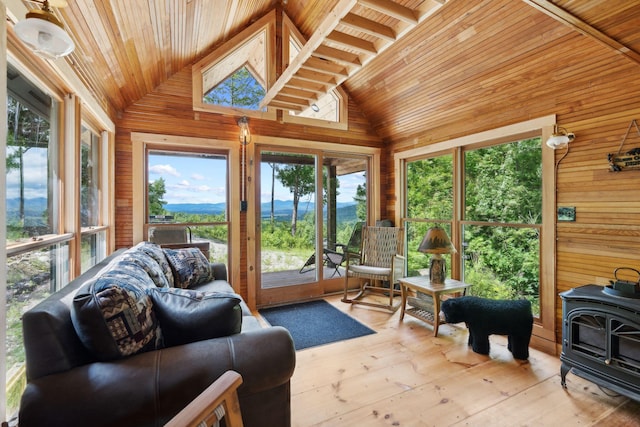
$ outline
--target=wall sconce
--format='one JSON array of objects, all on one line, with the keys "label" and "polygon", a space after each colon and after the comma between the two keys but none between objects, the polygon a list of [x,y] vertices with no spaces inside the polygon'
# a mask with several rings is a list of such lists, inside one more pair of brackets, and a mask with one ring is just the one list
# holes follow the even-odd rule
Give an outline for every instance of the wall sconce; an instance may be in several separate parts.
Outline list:
[{"label": "wall sconce", "polygon": [[249,126],[249,120],[246,116],[242,116],[237,122],[240,129],[239,138],[240,143],[242,147],[242,161],[241,172],[242,176],[241,181],[241,204],[240,208],[241,212],[247,211],[246,190],[245,176],[246,147],[251,141],[251,136]]},{"label": "wall sconce", "polygon": [[569,142],[573,141],[575,138],[575,134],[569,132],[564,128],[554,125],[554,131],[553,133],[546,142],[546,145],[554,150],[568,146]]},{"label": "wall sconce", "polygon": [[[26,19],[17,23],[14,28],[17,35],[22,41],[38,55],[47,59],[56,59],[68,55],[74,50],[75,46],[73,41],[64,29],[62,24],[53,13],[50,7],[50,1],[46,0],[41,1],[32,0],[42,5],[41,9],[36,9],[29,11],[26,15]],[[63,0],[52,0],[51,3],[56,7],[66,7],[67,3]]]},{"label": "wall sconce", "polygon": [[436,226],[428,229],[418,249],[419,252],[427,253],[433,255],[430,262],[429,276],[431,284],[444,284],[446,277],[446,263],[441,254],[452,253],[458,252],[452,244],[445,230],[440,227]]}]

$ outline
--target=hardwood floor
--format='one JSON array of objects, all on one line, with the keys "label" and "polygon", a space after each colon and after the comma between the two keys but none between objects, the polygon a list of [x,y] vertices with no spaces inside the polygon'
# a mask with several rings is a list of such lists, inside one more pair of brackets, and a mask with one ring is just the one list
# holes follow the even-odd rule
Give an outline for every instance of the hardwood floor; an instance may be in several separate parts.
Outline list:
[{"label": "hardwood floor", "polygon": [[294,427],[321,426],[614,426],[640,426],[640,403],[618,396],[570,373],[567,377],[567,390],[561,388],[559,375],[560,363],[559,358],[531,349],[528,363],[515,361],[507,350],[505,337],[491,336],[491,356],[482,356],[471,351],[466,344],[468,335],[463,325],[440,325],[439,337],[434,337],[431,327],[417,319],[406,316],[403,323],[399,323],[399,311],[393,314],[364,306],[353,306],[340,302],[339,295],[326,298],[332,304],[378,332],[372,335],[303,350],[297,353],[297,363],[291,386],[292,423]]}]

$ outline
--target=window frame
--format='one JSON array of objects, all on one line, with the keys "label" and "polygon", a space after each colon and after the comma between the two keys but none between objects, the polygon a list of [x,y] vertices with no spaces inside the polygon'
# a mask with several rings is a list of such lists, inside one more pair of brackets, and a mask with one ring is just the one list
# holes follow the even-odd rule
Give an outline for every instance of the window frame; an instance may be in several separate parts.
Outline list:
[{"label": "window frame", "polygon": [[[132,166],[134,171],[142,171],[142,173],[133,173],[132,180],[133,198],[136,202],[132,208],[133,227],[132,244],[134,245],[144,240],[146,235],[146,226],[148,219],[146,197],[148,191],[146,186],[148,173],[146,169],[147,146],[160,151],[201,152],[213,152],[225,155],[229,166],[227,172],[227,197],[228,201],[227,212],[228,234],[228,281],[235,286],[240,285],[240,210],[232,208],[240,205],[240,168],[230,166],[240,164],[240,153],[238,141],[213,139],[133,132],[131,136],[132,148]],[[239,287],[236,292],[240,293]]]},{"label": "window frame", "polygon": [[[535,137],[540,137],[543,142],[551,135],[556,120],[555,114],[483,132],[399,152],[394,154],[394,169],[397,173],[395,181],[396,200],[395,209],[398,217],[396,221],[403,224],[406,219],[406,162],[413,160],[429,157],[448,152],[453,153],[454,187],[453,213],[451,238],[455,247],[460,247],[462,239],[461,235],[463,202],[463,150],[469,148],[478,148]],[[555,179],[555,156],[553,151],[542,145],[542,216],[540,248],[540,317],[534,323],[532,342],[541,347],[555,351],[555,271],[556,267],[555,256]],[[451,278],[461,278],[460,252],[451,256]]]},{"label": "window frame", "polygon": [[[82,235],[79,228],[80,220],[79,164],[80,153],[77,149],[80,118],[83,108],[79,98],[74,95],[62,95],[59,90],[45,83],[42,78],[43,70],[31,71],[26,64],[16,58],[12,50],[7,49],[7,62],[3,62],[3,93],[5,100],[8,95],[6,75],[8,63],[29,82],[47,95],[52,101],[50,124],[50,135],[47,172],[49,221],[52,227],[52,233],[40,235],[26,241],[8,244],[6,237],[6,215],[3,211],[3,215],[5,227],[2,232],[5,240],[5,247],[2,251],[5,264],[12,258],[45,250],[50,255],[49,264],[49,284],[50,292],[59,291],[80,274],[81,262],[79,251]],[[99,215],[103,218],[110,218],[110,207],[104,202],[112,199],[113,195],[108,192],[109,186],[103,189],[100,200],[104,205]],[[7,392],[5,388],[0,396],[3,401],[2,406],[2,420],[7,418]],[[106,146],[101,149],[101,169],[106,168],[109,150]],[[104,242],[109,234],[108,226],[104,221],[101,229],[92,229],[91,234],[102,232]],[[4,321],[2,334],[6,343],[7,308],[1,310]],[[1,135],[5,152],[7,135],[4,131]],[[103,144],[108,144],[108,135],[105,130]],[[98,179],[106,182],[107,176],[101,173]],[[6,349],[2,356],[3,363],[7,361]],[[6,107],[1,111],[5,118],[7,113]],[[3,288],[4,298],[6,307],[6,289]],[[7,373],[2,371],[2,378],[6,379]],[[102,255],[106,256],[107,242]],[[6,188],[6,177],[1,183]],[[113,126],[110,122],[107,126]]]},{"label": "window frame", "polygon": [[[237,115],[272,120],[277,120],[276,109],[268,107],[265,111],[220,106],[204,103],[203,98],[205,93],[203,80],[206,73],[233,54],[245,44],[253,40],[256,35],[265,32],[265,42],[264,51],[266,91],[276,82],[276,58],[275,35],[276,11],[273,10],[246,28],[234,37],[193,65],[192,70],[192,103],[194,111],[209,112],[230,115]],[[237,70],[229,70],[227,74],[231,74]]]}]

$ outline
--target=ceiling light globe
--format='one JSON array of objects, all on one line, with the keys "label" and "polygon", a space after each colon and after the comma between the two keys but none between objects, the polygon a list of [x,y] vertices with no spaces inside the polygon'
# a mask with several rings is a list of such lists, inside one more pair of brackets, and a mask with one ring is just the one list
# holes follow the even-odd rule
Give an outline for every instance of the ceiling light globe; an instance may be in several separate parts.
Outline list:
[{"label": "ceiling light globe", "polygon": [[571,139],[566,135],[552,135],[546,142],[547,146],[553,149],[557,149],[566,147]]},{"label": "ceiling light globe", "polygon": [[26,19],[16,24],[14,29],[18,37],[38,55],[48,59],[56,59],[68,55],[74,50],[75,46],[74,42],[64,30],[60,26],[53,22],[45,14],[48,12],[39,11],[40,13],[29,13]]}]

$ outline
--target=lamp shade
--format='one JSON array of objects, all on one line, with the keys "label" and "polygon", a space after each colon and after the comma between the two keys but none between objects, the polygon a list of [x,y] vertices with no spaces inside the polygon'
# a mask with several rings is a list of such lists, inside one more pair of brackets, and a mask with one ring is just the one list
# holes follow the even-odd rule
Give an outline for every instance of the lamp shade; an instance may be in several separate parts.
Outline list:
[{"label": "lamp shade", "polygon": [[453,253],[457,252],[455,248],[452,244],[445,230],[437,226],[429,229],[423,239],[418,249],[421,252],[431,254],[438,254]]},{"label": "lamp shade", "polygon": [[575,139],[575,134],[567,132],[564,128],[556,126],[554,133],[550,136],[546,142],[546,145],[554,150],[557,149],[566,147],[569,143]]},{"label": "lamp shade", "polygon": [[570,140],[568,136],[566,135],[552,135],[546,142],[547,146],[553,149],[563,148],[567,146]]},{"label": "lamp shade", "polygon": [[14,28],[17,36],[37,54],[48,59],[56,59],[68,55],[74,50],[75,46],[73,41],[62,27],[61,23],[51,12],[44,10],[33,10],[27,14],[26,19],[17,23]]}]

